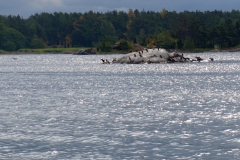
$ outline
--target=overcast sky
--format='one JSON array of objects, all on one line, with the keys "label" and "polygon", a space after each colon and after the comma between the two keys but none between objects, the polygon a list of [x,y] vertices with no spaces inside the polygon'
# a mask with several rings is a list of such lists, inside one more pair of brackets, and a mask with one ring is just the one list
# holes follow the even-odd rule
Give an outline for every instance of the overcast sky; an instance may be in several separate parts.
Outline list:
[{"label": "overcast sky", "polygon": [[103,12],[116,10],[119,11],[126,11],[126,12],[130,9],[137,9],[140,11],[144,10],[147,11],[153,11],[157,12],[162,10],[164,8],[170,11],[175,11],[180,12],[185,10],[190,11],[197,11],[195,10],[204,11],[209,11],[218,10],[227,11],[231,11],[232,9],[239,10],[240,6],[240,0],[0,0],[0,15],[19,15],[24,18],[28,18],[30,15],[34,15],[36,13],[46,12],[50,13],[57,12],[68,12],[66,13],[75,12],[79,12],[83,13],[91,10],[95,12]]}]

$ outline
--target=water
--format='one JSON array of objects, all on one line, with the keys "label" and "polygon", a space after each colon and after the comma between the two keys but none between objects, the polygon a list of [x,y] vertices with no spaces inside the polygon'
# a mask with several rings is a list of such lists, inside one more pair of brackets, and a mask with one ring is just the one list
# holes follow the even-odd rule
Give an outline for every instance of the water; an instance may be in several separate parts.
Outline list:
[{"label": "water", "polygon": [[[196,54],[204,58],[214,57],[216,61],[212,63],[149,64],[135,65],[122,64],[106,65],[101,64],[100,58],[112,59],[121,55],[80,56],[72,55],[0,55],[0,159],[86,159],[147,159],[151,160],[156,159],[240,159],[240,102],[239,98],[240,92],[240,53],[203,53],[185,55],[193,58]],[[14,56],[18,60],[12,60]]]}]

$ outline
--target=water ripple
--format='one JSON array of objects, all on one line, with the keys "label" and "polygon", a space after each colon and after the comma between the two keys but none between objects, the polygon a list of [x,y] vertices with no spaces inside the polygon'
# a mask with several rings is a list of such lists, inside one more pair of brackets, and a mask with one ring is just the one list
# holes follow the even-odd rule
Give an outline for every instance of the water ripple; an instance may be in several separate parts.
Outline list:
[{"label": "water ripple", "polygon": [[[111,59],[122,56],[117,55],[78,56],[72,55],[13,55],[19,59],[13,62],[12,55],[0,55],[0,86],[1,90],[0,103],[0,159],[193,159],[240,159],[239,121],[240,111],[239,107],[240,65],[239,53],[201,53],[200,56],[204,58],[214,57],[215,61],[211,63],[187,63],[171,64],[129,65],[125,64],[101,65],[100,57]],[[197,55],[190,52],[189,57],[194,57]]]}]

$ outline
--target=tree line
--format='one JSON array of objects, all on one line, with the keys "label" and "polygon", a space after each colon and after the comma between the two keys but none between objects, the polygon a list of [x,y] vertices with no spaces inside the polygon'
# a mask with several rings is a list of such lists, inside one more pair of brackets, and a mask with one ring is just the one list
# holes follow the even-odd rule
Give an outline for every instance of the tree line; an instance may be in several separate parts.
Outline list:
[{"label": "tree line", "polygon": [[129,9],[129,12],[117,11],[110,11],[103,13],[95,12],[91,11],[83,13],[64,13],[60,12],[35,14],[24,20],[20,15],[16,16],[11,15],[7,16],[0,15],[0,50],[15,51],[22,48],[34,48],[57,47],[95,47],[101,50],[109,51],[113,45],[123,46],[122,49],[129,49],[129,47],[124,47],[123,43],[128,45],[136,43],[148,47],[162,47],[168,49],[183,49],[206,48],[229,48],[238,46],[240,43],[240,13],[237,9],[230,12],[224,12],[220,10],[210,11],[196,11],[192,12],[186,11],[181,12],[162,10],[158,12],[141,10],[143,11]]}]

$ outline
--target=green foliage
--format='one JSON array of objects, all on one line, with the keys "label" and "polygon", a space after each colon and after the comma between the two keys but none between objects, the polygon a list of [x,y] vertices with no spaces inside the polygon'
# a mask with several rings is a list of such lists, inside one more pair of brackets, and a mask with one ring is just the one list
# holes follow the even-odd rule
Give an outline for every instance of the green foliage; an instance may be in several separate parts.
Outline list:
[{"label": "green foliage", "polygon": [[40,48],[46,48],[46,45],[43,39],[38,38],[34,38],[33,40],[32,38],[31,44],[31,48],[35,49]]},{"label": "green foliage", "polygon": [[220,49],[222,48],[218,45],[214,45],[214,49]]},{"label": "green foliage", "polygon": [[158,47],[167,48],[165,49],[170,49],[175,48],[175,41],[173,37],[171,35],[169,31],[164,31],[158,34],[157,35],[155,45]]},{"label": "green foliage", "polygon": [[71,35],[72,41],[73,46],[81,46],[84,42],[83,43],[84,39],[82,38],[83,32],[81,30],[77,29],[78,30],[73,31]]},{"label": "green foliage", "polygon": [[101,40],[103,41],[100,41],[97,45],[97,50],[103,52],[108,52],[112,51],[112,46],[107,37],[106,37]]},{"label": "green foliage", "polygon": [[182,49],[184,45],[182,41],[183,40],[178,40],[177,43],[177,47],[178,49]]},{"label": "green foliage", "polygon": [[6,54],[7,52],[3,50],[0,50],[0,54]]},{"label": "green foliage", "polygon": [[0,49],[17,50],[20,48],[42,48],[46,46],[67,47],[75,46],[90,47],[96,44],[100,44],[104,37],[108,37],[108,43],[106,42],[103,50],[110,50],[110,44],[114,44],[118,41],[120,42],[119,47],[123,50],[130,50],[132,41],[143,46],[160,46],[166,48],[200,48],[214,48],[214,45],[218,45],[222,48],[236,47],[240,42],[240,11],[236,10],[229,12],[218,11],[192,12],[186,11],[182,12],[168,11],[164,8],[161,12],[130,10],[128,12],[118,11],[111,11],[104,13],[95,12],[91,11],[83,13],[64,13],[60,12],[50,13],[43,12],[43,13],[30,16],[28,19],[24,19],[19,16],[0,16]]},{"label": "green foliage", "polygon": [[185,40],[183,48],[186,49],[194,49],[195,47],[195,45],[193,41],[194,40],[188,39],[186,40]]},{"label": "green foliage", "polygon": [[146,32],[142,29],[140,29],[139,33],[136,37],[136,41],[140,44],[144,46],[148,45],[147,44],[146,37],[148,36],[144,33]]},{"label": "green foliage", "polygon": [[16,46],[14,42],[6,41],[8,42],[3,43],[2,45],[2,49],[8,51],[15,51],[16,50]]},{"label": "green foliage", "polygon": [[0,30],[1,28],[0,33],[0,49],[2,49],[8,51],[12,51],[17,50],[21,48],[25,47],[25,38],[21,33],[14,29],[5,27],[4,25],[0,24]]},{"label": "green foliage", "polygon": [[129,41],[123,39],[119,41],[118,46],[119,49],[124,51],[128,51],[133,48],[133,44]]},{"label": "green foliage", "polygon": [[20,49],[17,51],[22,52],[27,52],[42,53],[54,53],[67,52],[65,53],[70,52],[75,52],[79,50],[84,50],[87,48],[46,48],[42,49]]}]

